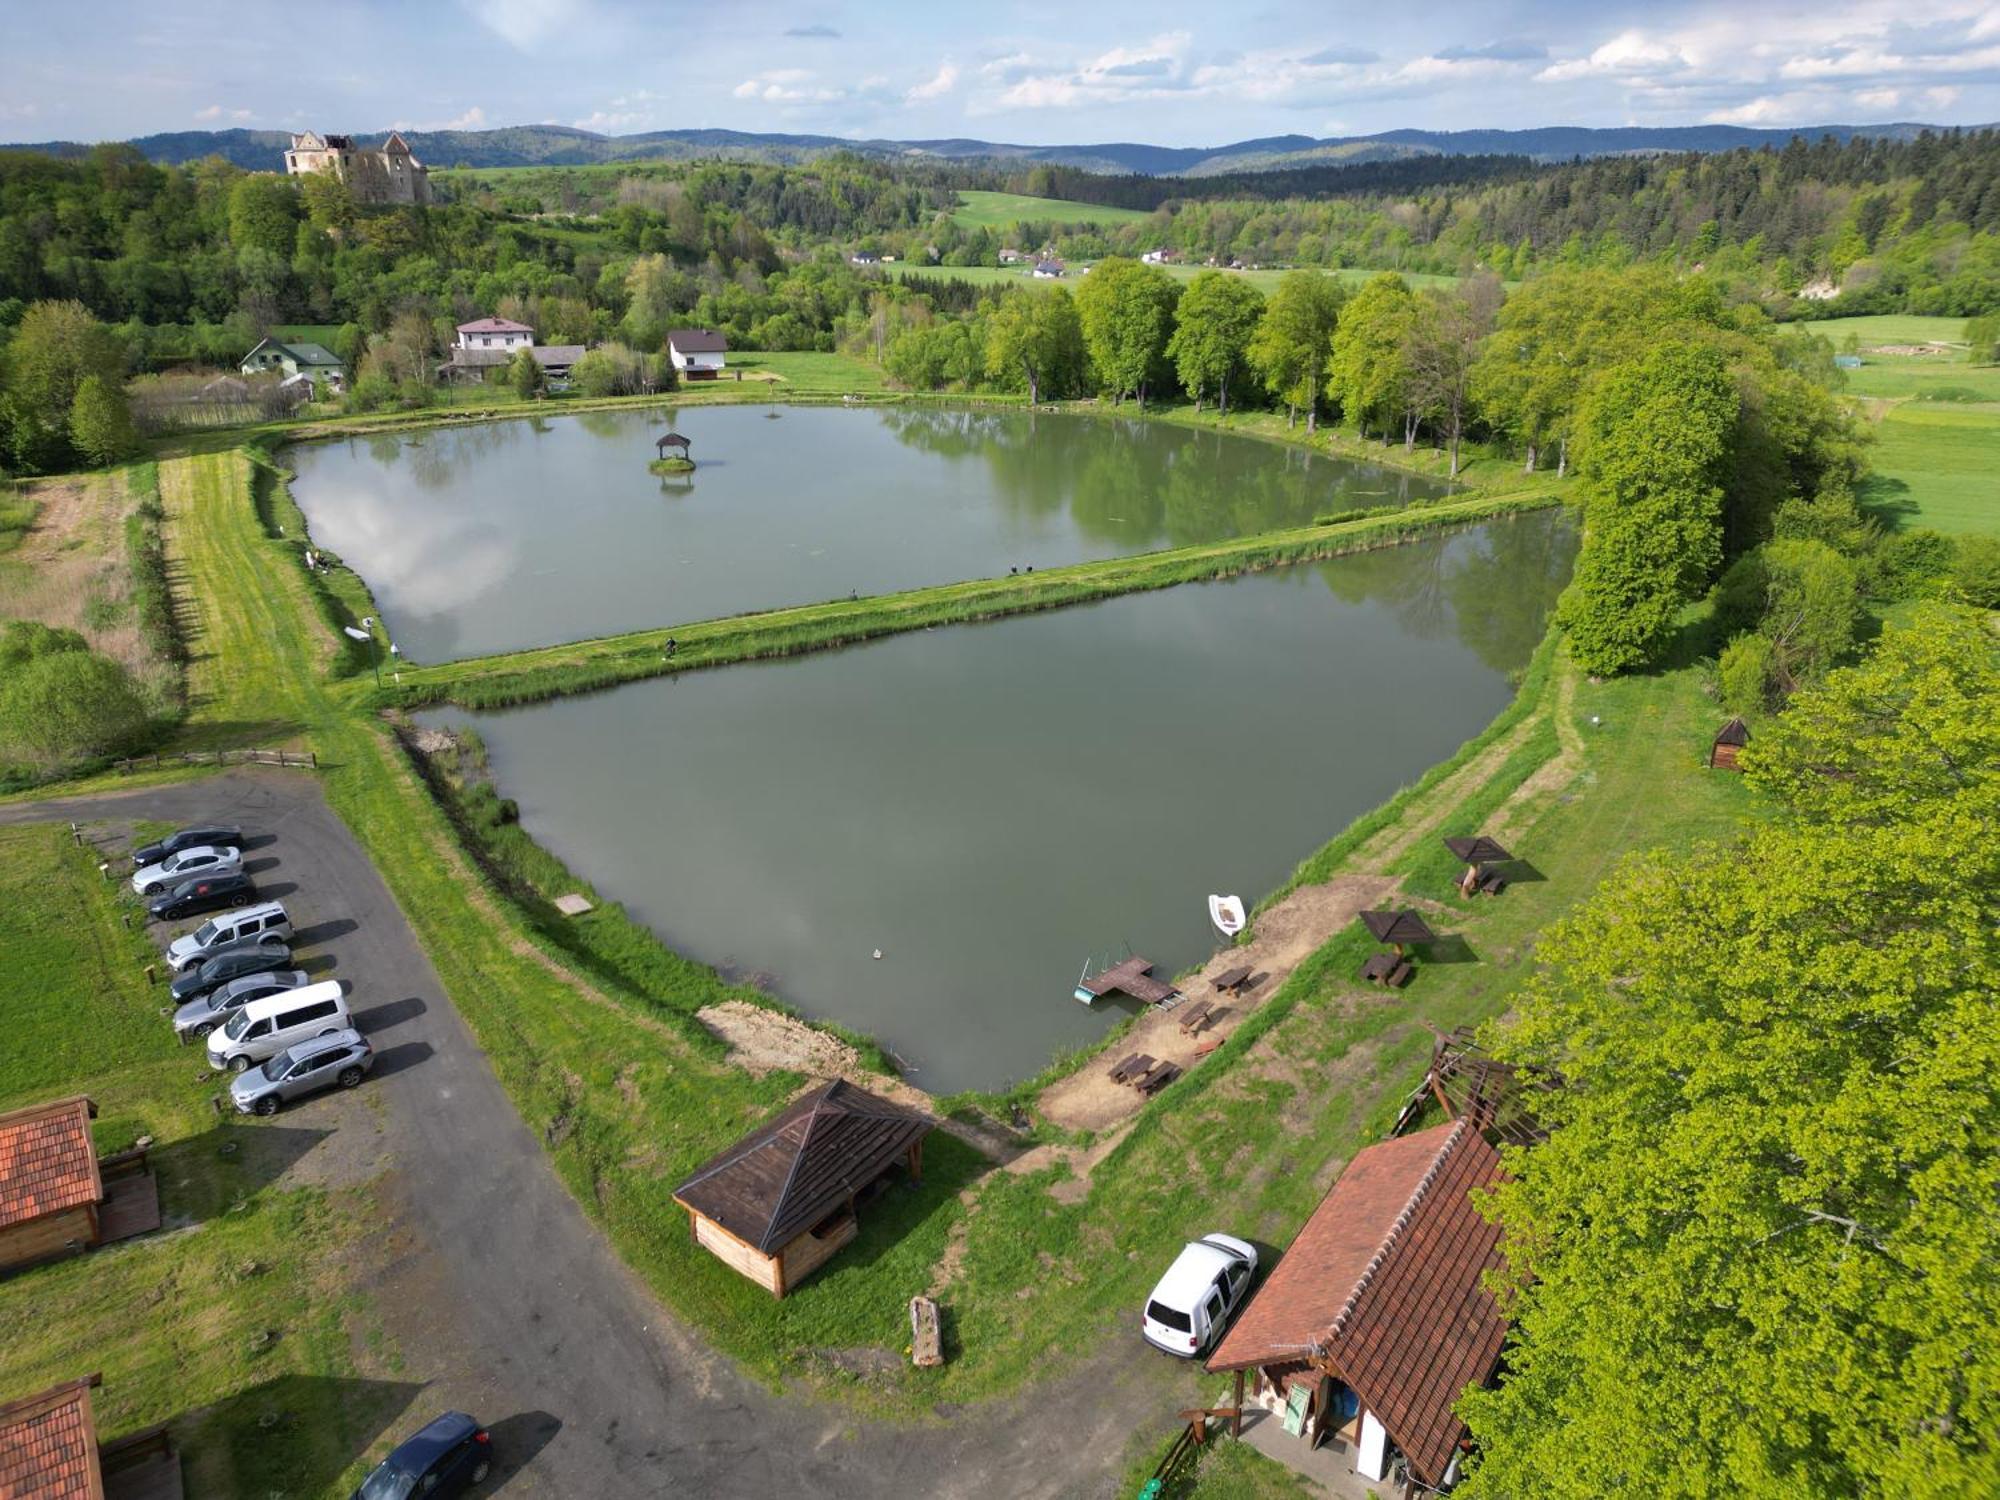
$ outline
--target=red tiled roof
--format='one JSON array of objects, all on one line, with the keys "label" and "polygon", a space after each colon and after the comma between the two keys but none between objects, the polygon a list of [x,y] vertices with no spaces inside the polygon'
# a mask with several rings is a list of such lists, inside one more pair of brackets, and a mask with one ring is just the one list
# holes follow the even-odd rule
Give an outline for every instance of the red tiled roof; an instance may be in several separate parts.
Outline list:
[{"label": "red tiled roof", "polygon": [[522,332],[533,334],[535,330],[529,325],[497,317],[489,317],[458,325],[456,331],[460,333],[485,333]]},{"label": "red tiled roof", "polygon": [[773,1254],[875,1180],[933,1128],[934,1122],[844,1081],[836,1079],[801,1098],[787,1110],[705,1164],[675,1192],[675,1199],[767,1254]]},{"label": "red tiled roof", "polygon": [[95,1108],[87,1098],[78,1096],[0,1115],[0,1229],[100,1200],[104,1196],[89,1124]]},{"label": "red tiled roof", "polygon": [[104,1491],[89,1392],[100,1377],[94,1375],[0,1406],[0,1500],[103,1500]]},{"label": "red tiled roof", "polygon": [[1212,1372],[1294,1361],[1315,1354],[1335,1370],[1382,1423],[1421,1481],[1439,1483],[1464,1429],[1452,1408],[1465,1387],[1485,1381],[1497,1364],[1506,1322],[1481,1283],[1484,1272],[1499,1265],[1499,1230],[1473,1206],[1469,1193],[1499,1179],[1499,1154],[1464,1120],[1371,1146],[1356,1155],[1208,1362]]}]

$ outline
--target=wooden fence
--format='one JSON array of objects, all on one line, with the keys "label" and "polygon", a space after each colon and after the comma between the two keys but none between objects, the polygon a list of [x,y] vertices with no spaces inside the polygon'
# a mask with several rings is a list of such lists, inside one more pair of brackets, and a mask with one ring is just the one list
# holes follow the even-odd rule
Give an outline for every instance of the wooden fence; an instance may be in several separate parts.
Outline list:
[{"label": "wooden fence", "polygon": [[114,764],[120,773],[184,764],[203,765],[261,764],[292,768],[317,769],[316,752],[261,749],[224,749],[212,751],[188,751],[120,759]]}]

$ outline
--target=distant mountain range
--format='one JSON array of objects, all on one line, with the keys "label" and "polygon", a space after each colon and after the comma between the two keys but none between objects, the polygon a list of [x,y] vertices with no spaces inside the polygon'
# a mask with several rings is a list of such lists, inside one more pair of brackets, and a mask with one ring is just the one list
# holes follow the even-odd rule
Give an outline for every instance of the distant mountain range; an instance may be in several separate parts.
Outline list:
[{"label": "distant mountain range", "polygon": [[[792,164],[840,151],[890,159],[1048,163],[1094,172],[1186,177],[1389,160],[1422,155],[1518,155],[1544,161],[1628,153],[1707,152],[1783,143],[1795,136],[1906,139],[1943,127],[1903,122],[1877,125],[1820,125],[1790,129],[1765,129],[1720,125],[1650,128],[1547,127],[1527,130],[1391,131],[1373,135],[1319,139],[1300,135],[1260,138],[1212,148],[1179,148],[1133,143],[1030,146],[961,138],[906,141],[700,129],[610,136],[558,125],[517,126],[477,131],[403,131],[417,157],[433,169],[453,167],[558,166],[718,157]],[[246,168],[277,168],[291,140],[287,132],[235,129],[162,133],[131,141],[152,161],[176,164],[215,155]],[[74,142],[42,142],[0,147],[63,156],[81,155],[89,146]],[[376,143],[385,132],[358,137]]]}]

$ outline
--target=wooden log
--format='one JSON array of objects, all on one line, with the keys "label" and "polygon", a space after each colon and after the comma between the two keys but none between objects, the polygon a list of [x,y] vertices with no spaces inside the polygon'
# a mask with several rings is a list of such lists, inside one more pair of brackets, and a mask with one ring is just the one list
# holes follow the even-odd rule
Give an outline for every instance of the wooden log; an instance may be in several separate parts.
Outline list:
[{"label": "wooden log", "polygon": [[931,1297],[918,1295],[910,1299],[909,1312],[912,1333],[911,1356],[913,1365],[918,1368],[936,1368],[944,1363],[938,1306]]}]

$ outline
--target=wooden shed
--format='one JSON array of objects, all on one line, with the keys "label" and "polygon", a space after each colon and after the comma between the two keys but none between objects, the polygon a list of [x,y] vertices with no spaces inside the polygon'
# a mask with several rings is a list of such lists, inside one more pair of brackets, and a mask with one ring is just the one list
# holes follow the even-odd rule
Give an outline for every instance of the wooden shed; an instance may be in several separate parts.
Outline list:
[{"label": "wooden shed", "polygon": [[[1484,1218],[1469,1196],[1500,1178],[1500,1157],[1468,1119],[1369,1146],[1356,1154],[1207,1363],[1209,1371],[1237,1373],[1237,1407],[1262,1407],[1311,1448],[1325,1441],[1345,1446],[1360,1477],[1377,1481],[1389,1474],[1391,1448],[1404,1456],[1414,1487],[1443,1488],[1455,1479],[1465,1428],[1453,1409],[1463,1390],[1491,1379],[1505,1338],[1505,1321],[1482,1279],[1501,1264],[1498,1227]],[[1254,1374],[1254,1387],[1245,1398],[1245,1374]]]},{"label": "wooden shed", "polygon": [[858,1200],[900,1163],[915,1180],[921,1177],[922,1142],[935,1123],[840,1079],[812,1090],[775,1118],[708,1162],[675,1192],[675,1201],[689,1212],[694,1240],[736,1270],[781,1298],[856,1236]]},{"label": "wooden shed", "polygon": [[0,1271],[31,1264],[158,1228],[161,1223],[156,1182],[146,1166],[143,1148],[100,1161],[94,1149],[90,1123],[97,1110],[89,1098],[77,1096],[0,1114]]},{"label": "wooden shed", "polygon": [[162,1426],[106,1444],[98,1442],[92,1398],[102,1376],[94,1374],[0,1405],[0,1497],[30,1497],[34,1500],[181,1500],[183,1492],[179,1458]]},{"label": "wooden shed", "polygon": [[1750,729],[1741,717],[1733,717],[1715,734],[1708,762],[1709,769],[1739,770],[1738,759],[1741,750],[1751,739]]}]

